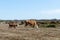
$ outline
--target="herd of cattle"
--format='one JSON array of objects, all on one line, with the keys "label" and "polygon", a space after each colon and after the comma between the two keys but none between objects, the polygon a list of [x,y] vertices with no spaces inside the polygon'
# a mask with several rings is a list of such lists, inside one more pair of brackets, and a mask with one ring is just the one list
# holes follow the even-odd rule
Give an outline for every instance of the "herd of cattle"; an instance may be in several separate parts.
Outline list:
[{"label": "herd of cattle", "polygon": [[[25,26],[29,25],[34,28],[34,27],[37,28],[38,28],[38,25],[36,21],[34,20],[24,20],[26,21],[21,21],[21,23],[19,25],[25,24]],[[13,28],[11,27],[16,28],[17,26],[17,22],[12,22],[14,21],[7,23],[9,24],[9,28]]]},{"label": "herd of cattle", "polygon": [[20,21],[18,22],[14,21],[10,21],[5,24],[8,24],[10,26],[7,28],[15,28],[19,25],[23,25],[24,23],[24,27],[28,26],[28,25],[33,28],[39,28],[41,24],[54,24],[59,23],[60,25],[59,21],[54,22],[54,21],[45,22],[43,21],[42,23],[42,21],[30,20],[23,20],[25,21]]}]

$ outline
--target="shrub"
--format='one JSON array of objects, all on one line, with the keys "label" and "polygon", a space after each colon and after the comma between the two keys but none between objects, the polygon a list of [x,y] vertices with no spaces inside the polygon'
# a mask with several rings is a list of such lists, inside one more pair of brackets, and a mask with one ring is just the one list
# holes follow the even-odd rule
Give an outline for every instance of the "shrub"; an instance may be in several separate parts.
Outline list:
[{"label": "shrub", "polygon": [[50,24],[56,24],[56,22],[52,21],[51,20]]},{"label": "shrub", "polygon": [[50,25],[45,26],[49,28],[50,27],[55,28],[56,26],[52,24],[48,24]]}]

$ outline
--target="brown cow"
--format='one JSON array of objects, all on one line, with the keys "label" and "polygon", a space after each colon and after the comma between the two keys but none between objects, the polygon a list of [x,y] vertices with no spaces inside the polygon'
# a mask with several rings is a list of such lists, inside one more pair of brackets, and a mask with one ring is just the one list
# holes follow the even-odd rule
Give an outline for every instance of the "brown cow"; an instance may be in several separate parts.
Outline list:
[{"label": "brown cow", "polygon": [[8,25],[9,23],[9,28],[13,28],[11,27],[16,28],[17,24],[16,22],[9,22]]},{"label": "brown cow", "polygon": [[34,28],[34,27],[38,28],[37,22],[34,20],[26,20],[25,22],[25,26],[30,25]]}]

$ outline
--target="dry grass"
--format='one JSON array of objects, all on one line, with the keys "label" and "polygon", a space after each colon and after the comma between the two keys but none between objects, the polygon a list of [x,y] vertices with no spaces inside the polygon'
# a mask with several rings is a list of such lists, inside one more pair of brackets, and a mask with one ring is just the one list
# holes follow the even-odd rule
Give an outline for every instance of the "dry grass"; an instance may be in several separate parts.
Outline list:
[{"label": "dry grass", "polygon": [[60,40],[60,29],[58,28],[41,28],[37,29],[33,28],[24,28],[24,26],[22,25],[18,26],[15,30],[14,28],[10,29],[9,29],[7,24],[0,24],[0,40]]}]

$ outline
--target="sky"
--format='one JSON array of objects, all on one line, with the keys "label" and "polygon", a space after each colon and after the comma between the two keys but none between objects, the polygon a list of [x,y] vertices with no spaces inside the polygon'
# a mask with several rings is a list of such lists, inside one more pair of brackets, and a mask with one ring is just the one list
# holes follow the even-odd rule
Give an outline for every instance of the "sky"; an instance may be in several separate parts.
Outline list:
[{"label": "sky", "polygon": [[21,19],[60,19],[60,0],[0,0],[0,19],[11,20],[16,19],[20,20]]}]

